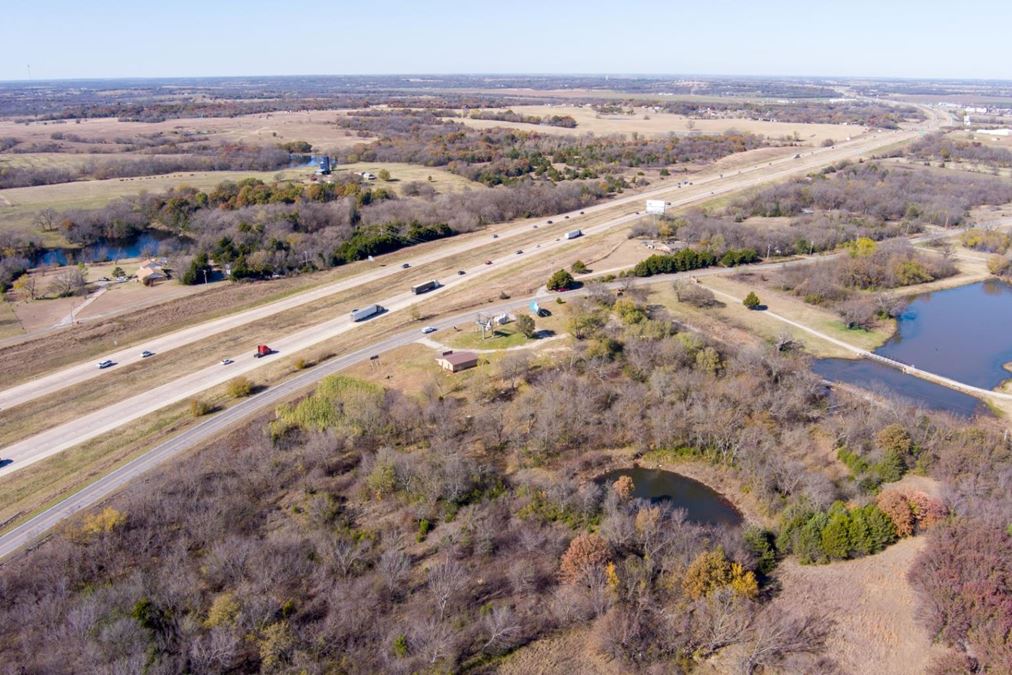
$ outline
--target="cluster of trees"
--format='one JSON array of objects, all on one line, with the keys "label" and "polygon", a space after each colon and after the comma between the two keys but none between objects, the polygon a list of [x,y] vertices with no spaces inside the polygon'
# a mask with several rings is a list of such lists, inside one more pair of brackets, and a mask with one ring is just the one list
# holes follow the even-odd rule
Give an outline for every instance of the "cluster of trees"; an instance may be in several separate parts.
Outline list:
[{"label": "cluster of trees", "polygon": [[1012,201],[1012,184],[992,177],[948,173],[921,167],[893,166],[887,167],[874,162],[830,168],[819,174],[761,190],[736,202],[729,209],[730,214],[743,218],[750,216],[776,217],[801,215],[807,210],[841,212],[878,221],[902,221],[912,225],[925,224],[952,226],[962,224],[970,208],[984,204],[1001,204]]},{"label": "cluster of trees", "polygon": [[874,504],[867,504],[861,507],[849,508],[842,502],[835,502],[828,510],[814,509],[803,504],[796,504],[782,516],[782,524],[777,540],[778,550],[795,554],[802,564],[825,563],[830,561],[859,557],[879,552],[897,539],[895,526],[886,514]]},{"label": "cluster of trees", "polygon": [[1008,640],[1012,626],[1012,610],[1009,606],[1009,581],[1012,577],[1012,501],[1008,487],[1012,478],[1012,447],[1002,426],[946,429],[940,442],[934,443],[932,473],[944,482],[954,513],[928,533],[928,544],[911,573],[910,579],[921,594],[921,613],[931,634],[955,651],[956,657],[944,657],[936,666],[937,672],[1004,672],[1012,669],[1012,643]]},{"label": "cluster of trees", "polygon": [[871,328],[878,319],[894,317],[901,307],[895,299],[884,293],[873,294],[865,291],[879,291],[917,284],[951,276],[959,270],[947,257],[917,251],[908,242],[901,240],[878,244],[868,238],[858,238],[849,248],[851,252],[806,265],[796,265],[787,268],[777,274],[774,282],[778,287],[790,291],[811,304],[828,306],[837,310],[851,328]]},{"label": "cluster of trees", "polygon": [[473,119],[498,121],[553,126],[567,128],[577,128],[577,121],[570,115],[548,115],[544,116],[519,114],[511,110],[501,111],[491,110],[471,111],[469,117]]},{"label": "cluster of trees", "polygon": [[[47,213],[46,227],[59,230],[69,241],[86,245],[101,240],[124,240],[152,230],[170,236],[159,244],[162,253],[176,258],[173,267],[185,270],[194,263],[189,257],[203,252],[218,264],[231,264],[235,278],[256,278],[302,270],[320,269],[461,232],[471,231],[490,223],[547,215],[582,208],[606,195],[598,183],[577,182],[555,185],[548,183],[526,183],[492,189],[435,195],[423,189],[409,191],[419,196],[399,198],[386,188],[369,186],[353,175],[333,182],[305,184],[287,181],[268,183],[255,179],[222,183],[207,192],[184,186],[158,194],[148,193],[117,200],[100,209]],[[34,240],[21,238],[11,244],[11,253],[23,258]]]},{"label": "cluster of trees", "polygon": [[992,253],[1003,254],[1007,252],[1012,241],[1008,233],[997,229],[976,226],[966,229],[960,236],[960,243],[967,248]]},{"label": "cluster of trees", "polygon": [[730,267],[757,262],[760,258],[755,249],[745,248],[741,249],[727,248],[715,251],[709,248],[694,249],[687,247],[670,254],[654,254],[636,264],[632,271],[633,276],[643,277],[662,274],[687,271],[709,267],[718,264],[725,267]]},{"label": "cluster of trees", "polygon": [[987,144],[980,141],[963,140],[952,138],[940,133],[936,133],[924,137],[911,144],[906,151],[907,156],[928,161],[955,162],[965,162],[1003,168],[1012,167],[1012,151],[1004,147]]},{"label": "cluster of trees", "polygon": [[504,128],[476,130],[458,122],[443,119],[432,111],[395,110],[391,111],[367,110],[339,118],[338,123],[364,136],[379,137],[375,141],[336,151],[339,162],[375,161],[406,162],[431,166],[445,166],[450,171],[489,185],[515,182],[528,175],[555,181],[607,177],[626,167],[659,167],[688,162],[710,162],[730,154],[760,147],[766,143],[760,136],[730,132],[724,134],[650,139],[637,137],[587,135],[578,137],[559,136]]},{"label": "cluster of trees", "polygon": [[728,117],[796,123],[845,124],[894,129],[905,119],[919,120],[924,118],[923,112],[912,106],[892,106],[878,103],[853,101],[841,102],[798,101],[784,104],[731,102],[727,103],[678,101],[664,103],[664,110],[677,114],[695,117]]}]

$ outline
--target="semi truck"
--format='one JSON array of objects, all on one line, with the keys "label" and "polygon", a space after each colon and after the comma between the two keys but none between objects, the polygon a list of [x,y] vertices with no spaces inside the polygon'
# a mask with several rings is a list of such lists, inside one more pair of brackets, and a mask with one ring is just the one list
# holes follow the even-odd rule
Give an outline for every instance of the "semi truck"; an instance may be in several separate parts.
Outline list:
[{"label": "semi truck", "polygon": [[568,240],[574,239],[582,236],[582,230],[577,229],[567,232],[564,237]]},{"label": "semi truck", "polygon": [[436,280],[432,280],[427,282],[410,287],[413,294],[418,295],[434,290],[440,287],[440,283]]},{"label": "semi truck", "polygon": [[256,351],[254,354],[254,358],[261,358],[275,353],[277,351],[264,344],[259,344],[261,345],[257,345]]},{"label": "semi truck", "polygon": [[355,322],[359,322],[380,314],[385,311],[385,308],[378,304],[374,304],[360,309],[354,309],[351,313],[351,319]]}]

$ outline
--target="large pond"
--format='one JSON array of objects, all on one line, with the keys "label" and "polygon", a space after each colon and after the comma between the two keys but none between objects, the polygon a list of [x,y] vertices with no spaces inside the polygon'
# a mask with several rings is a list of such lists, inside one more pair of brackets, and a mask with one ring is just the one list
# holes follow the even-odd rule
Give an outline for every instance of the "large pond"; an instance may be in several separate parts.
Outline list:
[{"label": "large pond", "polygon": [[909,375],[889,366],[866,359],[850,359],[828,358],[816,360],[812,366],[812,371],[827,380],[855,385],[879,394],[898,397],[927,408],[949,412],[962,417],[990,414],[989,409],[979,398]]},{"label": "large pond", "polygon": [[[1012,375],[1005,367],[1012,359],[1012,285],[998,280],[986,281],[915,296],[898,320],[897,331],[876,353],[902,363],[984,389],[992,389]],[[963,416],[987,413],[987,408],[979,399],[898,371],[885,365],[866,360],[822,359],[814,362],[813,371],[829,380],[844,382],[903,397],[930,408],[945,410]]]},{"label": "large pond", "polygon": [[898,321],[898,332],[877,353],[895,360],[981,388],[992,389],[1011,375],[1003,366],[1012,360],[1012,285],[998,280],[986,281],[917,296],[908,306]]},{"label": "large pond", "polygon": [[144,233],[131,240],[111,241],[103,240],[78,248],[58,248],[44,249],[37,254],[32,261],[33,266],[50,265],[64,265],[82,262],[99,262],[156,255],[160,249],[160,243],[167,237],[148,233]]},{"label": "large pond", "polygon": [[731,502],[715,491],[700,482],[673,472],[639,467],[634,467],[612,471],[600,477],[597,481],[605,486],[610,485],[621,476],[630,476],[634,486],[633,497],[666,502],[677,508],[685,509],[688,520],[700,524],[727,526],[739,526],[743,520],[742,515]]}]

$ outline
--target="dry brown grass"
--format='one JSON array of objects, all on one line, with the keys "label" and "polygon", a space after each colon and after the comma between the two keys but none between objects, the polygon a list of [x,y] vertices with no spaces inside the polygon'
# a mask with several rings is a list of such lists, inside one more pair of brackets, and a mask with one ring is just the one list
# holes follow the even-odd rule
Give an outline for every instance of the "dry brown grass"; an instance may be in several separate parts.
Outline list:
[{"label": "dry brown grass", "polygon": [[589,132],[600,135],[613,134],[660,136],[671,133],[684,134],[695,132],[706,134],[717,133],[733,130],[758,134],[772,138],[799,135],[803,144],[816,146],[828,138],[842,141],[849,136],[855,138],[864,132],[864,127],[839,125],[769,122],[745,119],[693,119],[669,113],[657,113],[647,108],[637,108],[634,115],[600,115],[590,108],[564,105],[546,106],[534,105],[509,108],[520,114],[541,116],[568,115],[577,120],[577,128],[568,128],[484,120],[465,119],[459,120],[470,126],[481,129],[504,127],[563,135],[579,135]]},{"label": "dry brown grass", "polygon": [[923,536],[902,540],[879,554],[820,566],[802,566],[792,559],[782,562],[775,575],[783,589],[773,602],[785,610],[827,613],[835,622],[826,645],[826,652],[848,673],[904,674],[925,672],[932,657],[944,652],[944,648],[932,643],[928,631],[916,621],[917,595],[907,580],[907,575],[916,557],[928,542]]},{"label": "dry brown grass", "polygon": [[[12,120],[0,120],[0,136],[15,137],[27,142],[51,142],[50,136],[55,132],[78,135],[84,138],[111,142],[118,138],[129,138],[141,135],[161,134],[170,135],[179,130],[203,133],[202,140],[264,145],[303,140],[322,148],[334,148],[372,140],[360,138],[334,124],[340,110],[263,113],[236,117],[171,119],[161,122],[123,122],[113,118],[89,119],[76,123],[38,122],[26,125],[16,123]],[[79,144],[63,141],[67,146],[94,151],[95,144]]]}]

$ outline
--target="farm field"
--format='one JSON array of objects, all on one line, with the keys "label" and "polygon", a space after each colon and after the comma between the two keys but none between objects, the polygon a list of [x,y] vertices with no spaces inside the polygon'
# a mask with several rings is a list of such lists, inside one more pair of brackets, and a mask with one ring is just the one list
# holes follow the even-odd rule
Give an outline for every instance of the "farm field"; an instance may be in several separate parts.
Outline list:
[{"label": "farm field", "polygon": [[458,120],[469,126],[482,129],[502,127],[564,135],[581,135],[589,132],[600,135],[636,133],[649,136],[662,136],[670,133],[683,134],[696,133],[709,134],[722,133],[733,130],[758,134],[773,138],[778,138],[798,134],[803,144],[817,146],[827,139],[842,141],[848,137],[856,137],[865,133],[865,127],[843,125],[770,122],[746,119],[694,119],[670,113],[654,112],[652,108],[637,108],[634,115],[601,115],[589,107],[567,106],[517,106],[510,109],[519,114],[540,116],[565,115],[573,117],[577,122],[577,128],[568,128],[465,118]]}]

